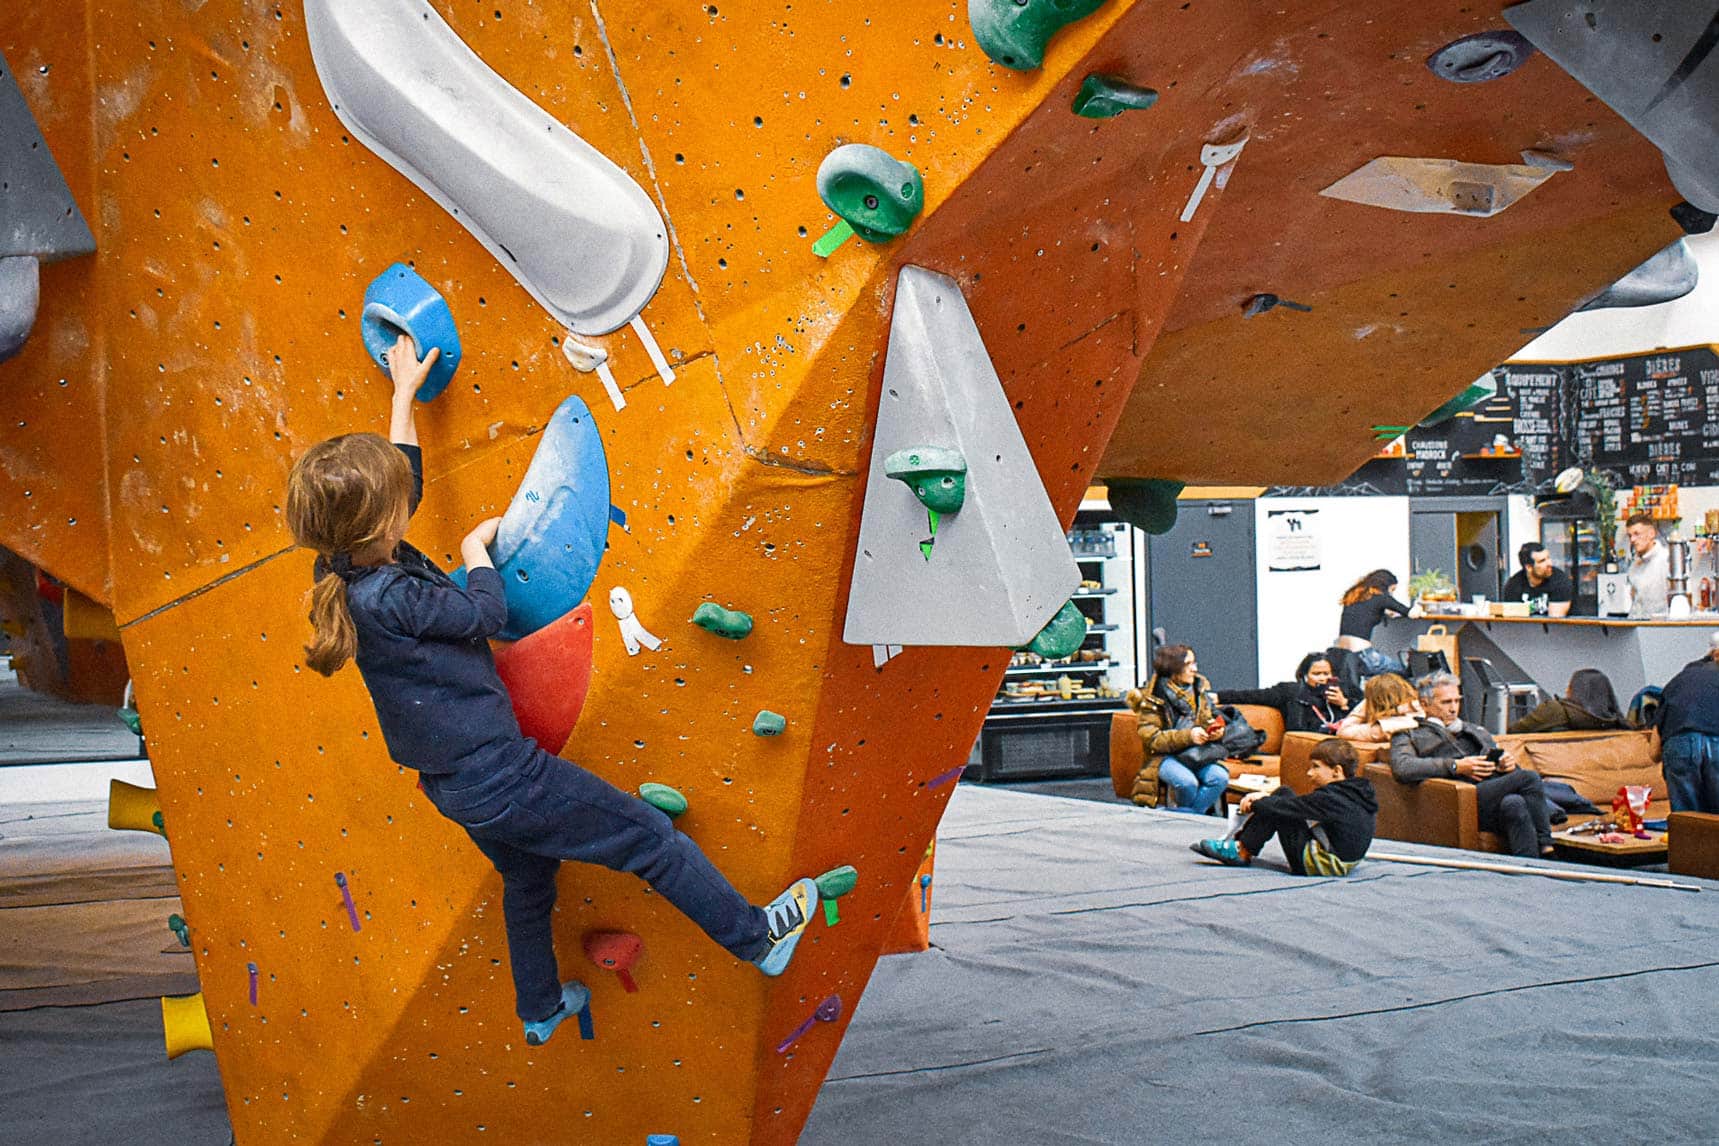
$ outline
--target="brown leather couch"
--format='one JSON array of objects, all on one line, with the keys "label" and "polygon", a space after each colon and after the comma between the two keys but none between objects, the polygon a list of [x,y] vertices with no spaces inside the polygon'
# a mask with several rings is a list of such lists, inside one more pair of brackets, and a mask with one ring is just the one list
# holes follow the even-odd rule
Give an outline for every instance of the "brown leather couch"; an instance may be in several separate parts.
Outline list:
[{"label": "brown leather couch", "polygon": [[1694,812],[1674,812],[1669,815],[1668,844],[1668,867],[1672,873],[1719,881],[1719,815]]},{"label": "brown leather couch", "polygon": [[[1144,746],[1138,734],[1138,720],[1133,710],[1124,710],[1113,714],[1110,732],[1110,766],[1114,792],[1122,799],[1131,800],[1134,782],[1146,760]],[[1243,774],[1274,776],[1279,775],[1279,757],[1285,738],[1283,717],[1277,709],[1262,706],[1238,705],[1239,709],[1253,727],[1266,734],[1266,739],[1257,753],[1243,760],[1229,760],[1225,763],[1232,776]]]},{"label": "brown leather couch", "polygon": [[[1668,794],[1658,759],[1657,735],[1650,731],[1585,732],[1504,735],[1498,741],[1526,767],[1539,772],[1545,779],[1562,780],[1607,813],[1618,787],[1625,785],[1648,785],[1652,790],[1647,818],[1662,818],[1669,814]],[[1373,781],[1379,802],[1376,837],[1473,850],[1503,852],[1502,837],[1479,829],[1476,785],[1463,781],[1435,779],[1413,784],[1399,784],[1389,771],[1389,745],[1356,743],[1367,778]],[[1307,791],[1307,765],[1312,746],[1325,737],[1307,732],[1286,735],[1280,761],[1280,780],[1299,792]],[[1565,827],[1591,818],[1577,815]]]}]

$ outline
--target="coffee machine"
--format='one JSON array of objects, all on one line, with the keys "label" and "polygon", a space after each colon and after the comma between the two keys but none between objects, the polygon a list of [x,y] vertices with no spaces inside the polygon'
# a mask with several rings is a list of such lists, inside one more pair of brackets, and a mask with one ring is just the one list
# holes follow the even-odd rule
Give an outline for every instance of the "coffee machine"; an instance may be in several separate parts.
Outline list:
[{"label": "coffee machine", "polygon": [[1689,542],[1681,538],[1678,533],[1674,533],[1666,542],[1668,550],[1667,581],[1668,585],[1668,618],[1674,620],[1687,619],[1692,612],[1689,590],[1689,567],[1690,549]]}]

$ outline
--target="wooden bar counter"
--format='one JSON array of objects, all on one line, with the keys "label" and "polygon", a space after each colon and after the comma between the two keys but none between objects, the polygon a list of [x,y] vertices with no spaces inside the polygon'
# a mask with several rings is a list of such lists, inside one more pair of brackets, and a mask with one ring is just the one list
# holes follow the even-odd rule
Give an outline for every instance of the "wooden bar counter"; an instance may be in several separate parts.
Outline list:
[{"label": "wooden bar counter", "polygon": [[1390,618],[1374,631],[1374,645],[1393,656],[1415,646],[1416,638],[1434,624],[1443,624],[1456,635],[1462,657],[1486,657],[1506,678],[1535,682],[1546,696],[1562,696],[1572,672],[1582,668],[1599,668],[1609,676],[1622,706],[1645,684],[1662,685],[1686,664],[1707,654],[1710,634],[1719,628],[1719,614],[1699,614],[1685,620],[1572,617],[1567,618],[1428,615],[1420,619]]}]

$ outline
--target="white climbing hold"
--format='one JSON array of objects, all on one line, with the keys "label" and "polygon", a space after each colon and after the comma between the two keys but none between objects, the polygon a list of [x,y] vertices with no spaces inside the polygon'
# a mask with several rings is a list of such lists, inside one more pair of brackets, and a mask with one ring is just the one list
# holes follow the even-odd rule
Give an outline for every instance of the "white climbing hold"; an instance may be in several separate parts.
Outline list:
[{"label": "white climbing hold", "polygon": [[570,330],[563,338],[562,351],[564,356],[577,371],[597,373],[616,411],[625,409],[626,400],[608,364],[608,353],[607,348],[578,339]]},{"label": "white climbing hold", "polygon": [[1200,158],[1204,169],[1196,186],[1180,216],[1180,221],[1184,223],[1191,221],[1208,190],[1217,176],[1218,170],[1233,162],[1245,147],[1250,137],[1245,129],[1236,139],[1223,144],[1208,143],[1202,146]]},{"label": "white climbing hold", "polygon": [[625,588],[616,587],[609,593],[609,605],[619,624],[621,634],[629,656],[637,656],[642,646],[655,652],[661,645],[661,640],[644,628],[634,613],[634,605],[629,592]]}]

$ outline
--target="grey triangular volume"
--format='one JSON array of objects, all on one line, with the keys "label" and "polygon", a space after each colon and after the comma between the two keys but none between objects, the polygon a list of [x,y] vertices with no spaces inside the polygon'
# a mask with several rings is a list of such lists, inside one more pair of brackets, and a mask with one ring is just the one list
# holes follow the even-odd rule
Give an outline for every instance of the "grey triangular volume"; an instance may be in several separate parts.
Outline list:
[{"label": "grey triangular volume", "polygon": [[41,134],[8,62],[0,55],[0,257],[31,256],[49,262],[94,252],[96,242]]},{"label": "grey triangular volume", "polygon": [[[1065,535],[958,284],[948,277],[910,265],[899,274],[843,640],[854,645],[1014,647],[1026,643],[1048,622],[1081,580]],[[966,498],[959,511],[942,516],[934,532],[929,527],[927,511],[905,484],[885,477],[884,460],[893,453],[916,445],[959,449],[966,462]],[[927,558],[920,545],[934,537]]]},{"label": "grey triangular volume", "polygon": [[1647,3],[1637,0],[1531,0],[1505,8],[1502,16],[1520,33],[1661,150],[1674,186],[1692,205],[1710,212],[1719,211],[1719,10],[1711,2]]}]

